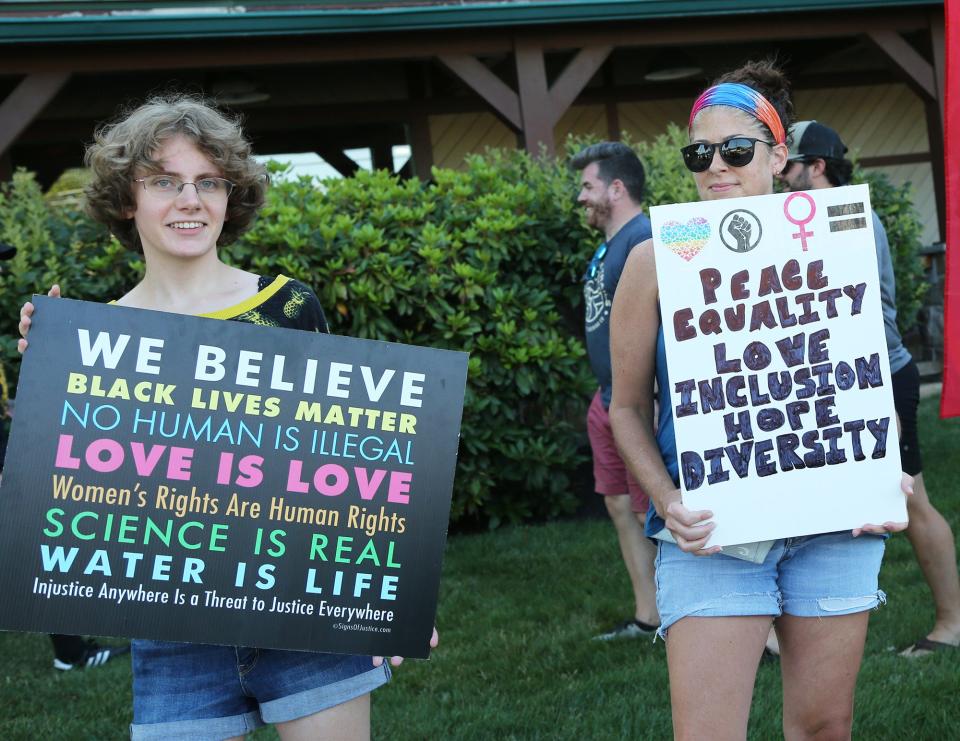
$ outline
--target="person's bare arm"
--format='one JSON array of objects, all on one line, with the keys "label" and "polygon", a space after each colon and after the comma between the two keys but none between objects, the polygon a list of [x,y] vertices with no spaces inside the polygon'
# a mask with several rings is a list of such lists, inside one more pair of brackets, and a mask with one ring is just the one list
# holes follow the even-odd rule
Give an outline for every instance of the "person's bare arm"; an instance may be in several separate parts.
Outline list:
[{"label": "person's bare arm", "polygon": [[650,497],[656,509],[683,550],[701,555],[708,555],[718,552],[719,548],[703,548],[715,526],[699,524],[713,516],[709,511],[692,512],[683,507],[678,489],[664,466],[654,435],[654,389],[657,335],[660,322],[655,264],[652,239],[634,248],[628,258],[616,290],[611,315],[611,357],[613,377],[613,392],[609,413],[611,424],[620,454],[633,475]]}]

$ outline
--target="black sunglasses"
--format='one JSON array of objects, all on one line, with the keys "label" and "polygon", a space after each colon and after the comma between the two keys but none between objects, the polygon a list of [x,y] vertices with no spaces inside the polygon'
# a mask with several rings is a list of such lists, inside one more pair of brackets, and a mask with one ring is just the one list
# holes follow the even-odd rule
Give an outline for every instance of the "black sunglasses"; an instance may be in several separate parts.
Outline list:
[{"label": "black sunglasses", "polygon": [[719,146],[720,157],[724,162],[733,167],[744,167],[753,160],[756,143],[760,142],[772,147],[773,145],[764,140],[746,137],[733,137],[721,143],[695,143],[681,148],[685,166],[692,172],[696,173],[705,171],[711,166],[715,152]]}]

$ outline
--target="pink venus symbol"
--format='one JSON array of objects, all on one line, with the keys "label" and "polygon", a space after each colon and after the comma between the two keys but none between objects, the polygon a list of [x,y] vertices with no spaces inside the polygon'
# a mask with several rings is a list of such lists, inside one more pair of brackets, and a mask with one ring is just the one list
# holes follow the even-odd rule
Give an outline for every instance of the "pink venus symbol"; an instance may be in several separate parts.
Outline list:
[{"label": "pink venus symbol", "polygon": [[[807,237],[812,237],[814,233],[805,229],[805,225],[812,221],[816,213],[816,204],[813,198],[808,194],[804,192],[796,192],[789,195],[784,203],[784,214],[787,220],[799,227],[799,231],[793,234],[793,238],[800,240],[803,251],[807,251]],[[809,209],[807,213],[804,217],[800,218],[795,217],[791,212],[791,203],[799,198],[807,202]]]}]

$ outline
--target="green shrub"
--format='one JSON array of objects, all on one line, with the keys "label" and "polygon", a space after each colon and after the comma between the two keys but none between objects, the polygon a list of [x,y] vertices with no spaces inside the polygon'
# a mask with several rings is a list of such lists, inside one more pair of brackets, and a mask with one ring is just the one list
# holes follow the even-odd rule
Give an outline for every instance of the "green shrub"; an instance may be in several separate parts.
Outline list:
[{"label": "green shrub", "polygon": [[870,186],[871,204],[882,222],[889,242],[896,285],[897,323],[901,334],[906,334],[917,326],[918,313],[928,288],[919,256],[921,241],[922,227],[912,202],[911,185],[894,186],[885,174],[876,170],[867,171],[856,165],[853,178],[853,183],[866,183]]},{"label": "green shrub", "polygon": [[315,288],[335,333],[466,351],[471,354],[452,519],[477,520],[492,524],[569,512],[577,503],[567,475],[579,460],[577,428],[592,385],[582,345],[562,316],[580,292],[578,280],[591,246],[575,212],[573,180],[560,164],[541,166],[522,153],[510,151],[470,157],[463,171],[435,170],[432,185],[414,179],[403,181],[385,172],[358,172],[353,178],[325,181],[322,193],[307,179],[277,184],[253,230],[240,243],[223,251],[226,258],[260,273],[284,272]]}]

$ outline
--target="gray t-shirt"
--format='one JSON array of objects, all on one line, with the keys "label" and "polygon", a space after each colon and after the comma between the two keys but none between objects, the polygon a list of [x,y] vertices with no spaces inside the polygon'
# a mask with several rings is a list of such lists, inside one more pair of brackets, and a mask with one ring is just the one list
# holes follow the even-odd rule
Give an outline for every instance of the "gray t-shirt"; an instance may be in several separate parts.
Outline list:
[{"label": "gray t-shirt", "polygon": [[889,244],[885,230],[875,210],[872,214],[880,287],[880,291],[885,333],[891,374],[895,373],[907,365],[913,359],[904,345],[897,326],[896,317],[895,278]]}]

